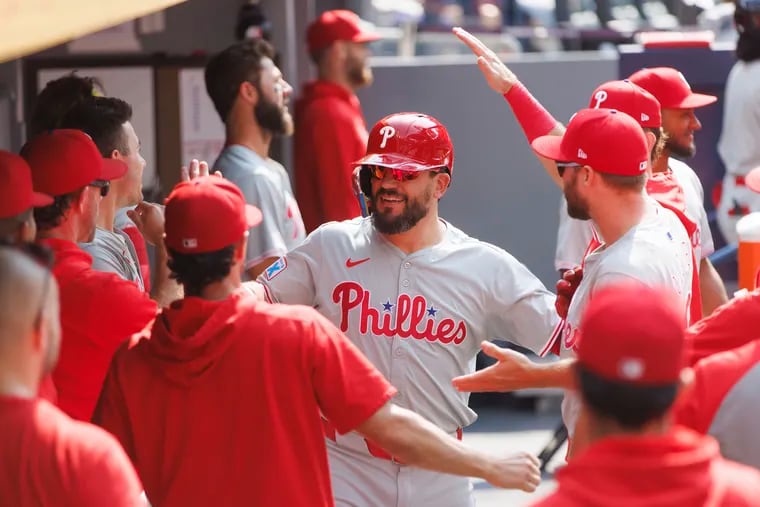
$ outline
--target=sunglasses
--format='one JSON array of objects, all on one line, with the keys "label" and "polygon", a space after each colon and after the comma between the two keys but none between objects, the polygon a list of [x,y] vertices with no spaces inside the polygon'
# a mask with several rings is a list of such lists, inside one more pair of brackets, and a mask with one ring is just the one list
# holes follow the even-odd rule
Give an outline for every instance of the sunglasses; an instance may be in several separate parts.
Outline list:
[{"label": "sunglasses", "polygon": [[110,188],[110,182],[103,180],[95,180],[88,185],[89,186],[99,188],[101,197],[105,197],[108,195]]},{"label": "sunglasses", "polygon": [[45,269],[45,276],[41,296],[34,322],[36,330],[41,325],[44,308],[49,290],[52,273],[52,269],[54,262],[54,255],[51,249],[45,246],[34,243],[13,243],[7,240],[0,240],[0,248],[12,248],[22,253]]},{"label": "sunglasses", "polygon": [[[411,181],[417,179],[420,175],[430,171],[408,171],[373,165],[369,165],[370,173],[373,178],[380,180],[384,179],[386,175],[390,173],[393,179],[403,182]],[[437,174],[443,171],[442,170],[431,170],[431,174]]]},{"label": "sunglasses", "polygon": [[578,169],[584,166],[579,164],[571,162],[556,162],[557,171],[560,177],[563,177],[565,170],[569,168],[572,169]]}]

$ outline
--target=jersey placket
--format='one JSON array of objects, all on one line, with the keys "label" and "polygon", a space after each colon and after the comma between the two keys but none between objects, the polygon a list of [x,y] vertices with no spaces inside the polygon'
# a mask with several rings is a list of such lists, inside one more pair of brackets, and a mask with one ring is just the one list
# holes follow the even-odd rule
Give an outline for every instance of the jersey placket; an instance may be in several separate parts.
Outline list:
[{"label": "jersey placket", "polygon": [[[398,332],[393,337],[391,341],[391,354],[390,381],[399,391],[395,399],[401,406],[406,406],[406,398],[404,394],[407,390],[405,370],[408,366],[407,359],[409,352],[407,341],[399,336]],[[410,295],[413,286],[413,282],[411,274],[412,262],[405,258],[401,263],[399,269],[398,276],[396,300],[398,305],[399,296],[405,293]],[[394,312],[393,316],[396,320],[398,313],[398,306],[396,305],[393,310]],[[402,321],[399,326],[406,325]]]}]

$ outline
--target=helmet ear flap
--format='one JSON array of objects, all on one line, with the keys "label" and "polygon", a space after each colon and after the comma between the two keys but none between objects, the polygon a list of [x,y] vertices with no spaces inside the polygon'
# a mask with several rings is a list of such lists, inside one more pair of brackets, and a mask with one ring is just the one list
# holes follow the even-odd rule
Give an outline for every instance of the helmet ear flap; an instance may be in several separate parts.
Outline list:
[{"label": "helmet ear flap", "polygon": [[371,187],[371,171],[369,167],[365,165],[363,165],[360,170],[359,175],[359,182],[360,188],[363,194],[369,199],[371,199],[372,192]]}]

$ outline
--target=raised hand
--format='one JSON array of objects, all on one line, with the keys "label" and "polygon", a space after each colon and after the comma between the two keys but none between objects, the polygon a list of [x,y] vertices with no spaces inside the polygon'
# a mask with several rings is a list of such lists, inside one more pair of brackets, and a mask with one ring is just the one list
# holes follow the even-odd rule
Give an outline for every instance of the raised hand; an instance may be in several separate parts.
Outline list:
[{"label": "raised hand", "polygon": [[[201,177],[208,176],[210,172],[209,166],[206,161],[200,161],[196,159],[192,159],[189,166],[182,166],[180,170],[180,181],[189,181]],[[223,177],[221,171],[216,171],[212,174],[219,177]]]},{"label": "raised hand", "polygon": [[503,95],[509,91],[519,81],[515,74],[506,66],[496,54],[476,37],[460,27],[456,27],[452,29],[455,36],[467,45],[477,58],[477,63],[489,86],[495,91]]}]

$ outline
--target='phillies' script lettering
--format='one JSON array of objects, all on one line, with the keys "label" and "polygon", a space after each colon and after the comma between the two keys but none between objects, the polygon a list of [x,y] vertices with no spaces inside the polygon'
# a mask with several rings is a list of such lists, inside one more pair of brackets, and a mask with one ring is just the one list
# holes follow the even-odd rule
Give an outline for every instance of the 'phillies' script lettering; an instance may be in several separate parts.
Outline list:
[{"label": "'phillies' script lettering", "polygon": [[422,339],[432,342],[439,341],[444,344],[460,344],[465,340],[467,333],[466,324],[462,321],[457,322],[450,318],[444,318],[437,321],[428,310],[428,303],[425,297],[420,295],[412,296],[401,293],[395,303],[395,317],[389,312],[383,312],[370,306],[370,292],[364,289],[358,282],[346,281],[339,284],[333,289],[332,300],[341,307],[341,317],[340,328],[344,333],[348,330],[350,316],[358,316],[361,334],[371,333],[380,336]]}]

